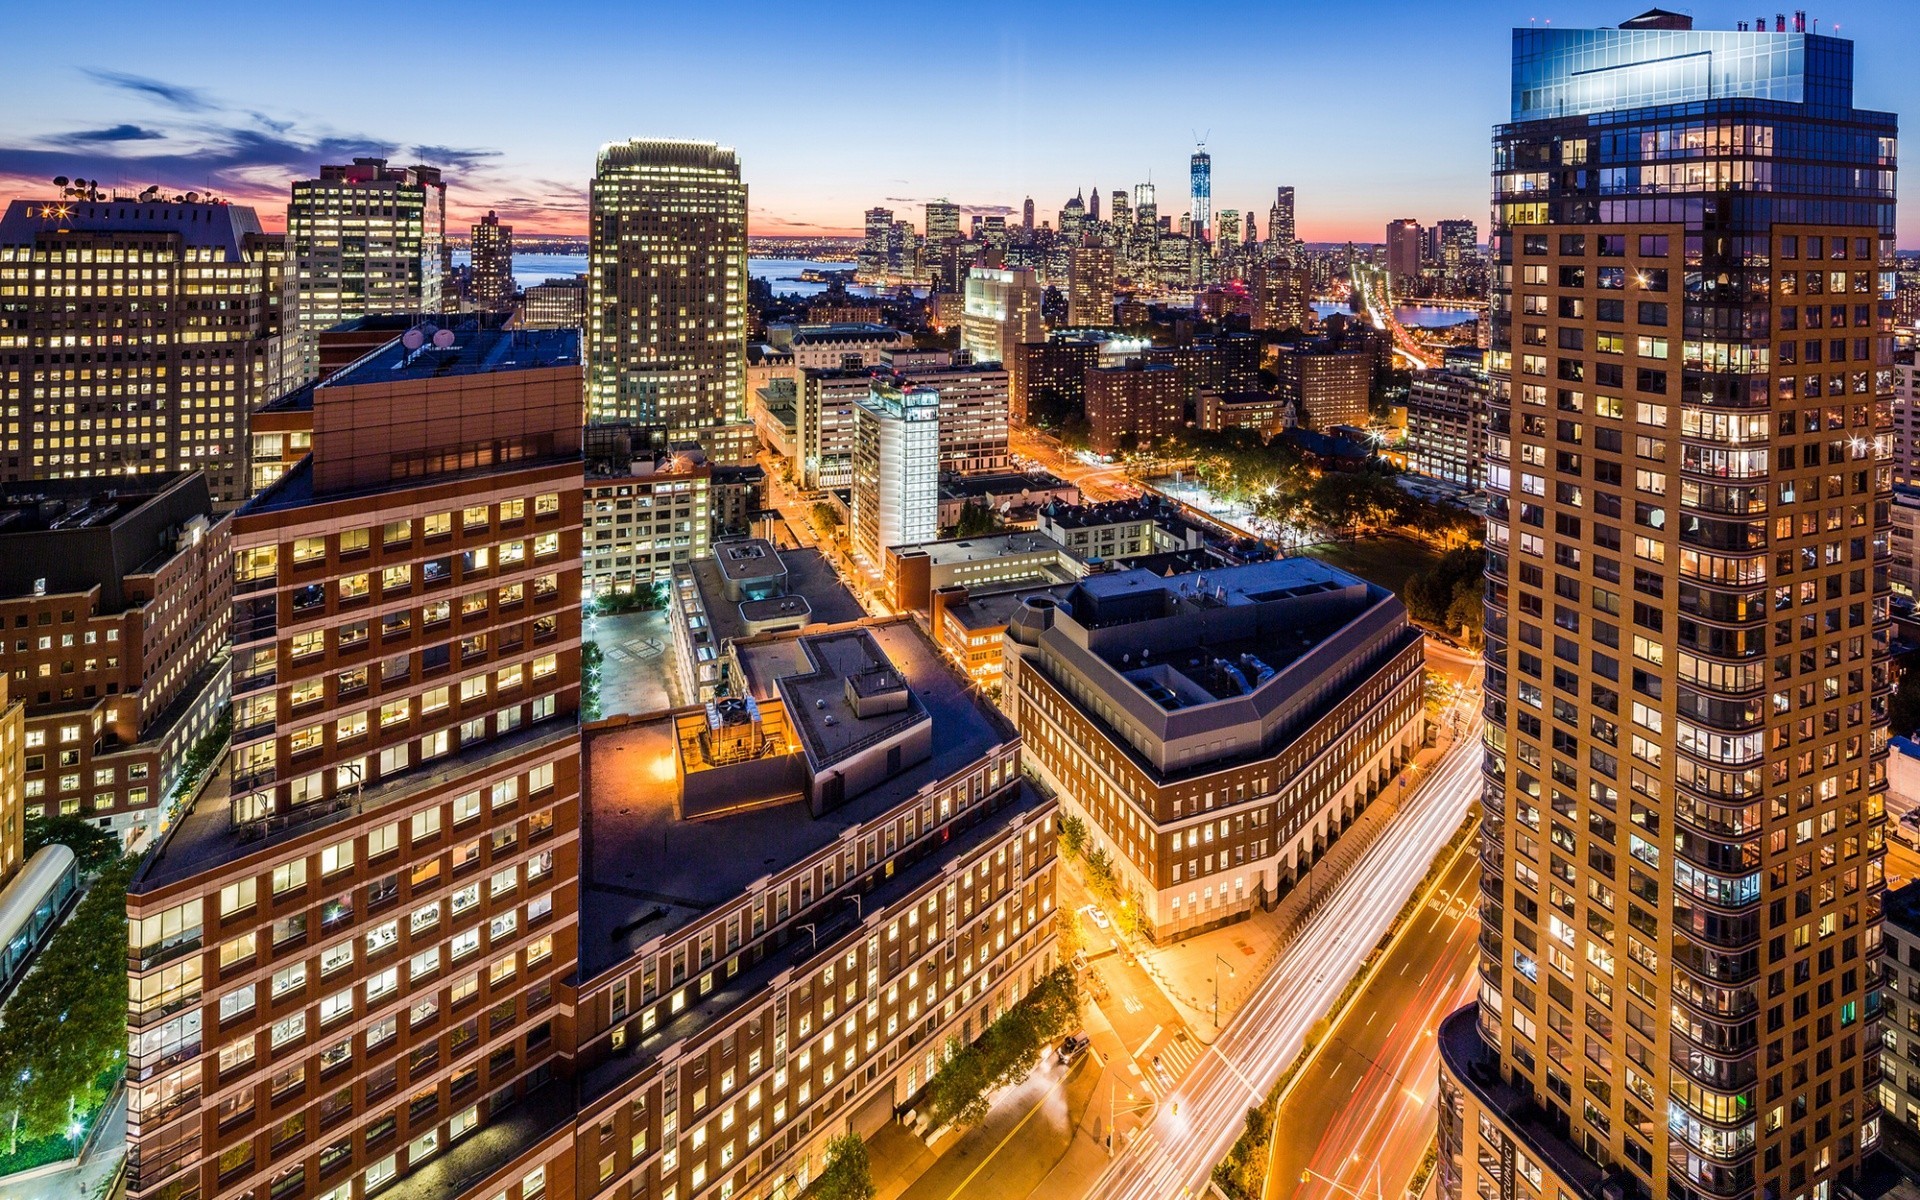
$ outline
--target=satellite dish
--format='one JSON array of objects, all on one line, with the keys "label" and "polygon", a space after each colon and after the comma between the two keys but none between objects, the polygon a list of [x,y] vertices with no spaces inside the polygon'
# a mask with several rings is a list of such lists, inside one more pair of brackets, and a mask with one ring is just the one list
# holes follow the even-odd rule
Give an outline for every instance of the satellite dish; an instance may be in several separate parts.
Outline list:
[{"label": "satellite dish", "polygon": [[434,333],[432,339],[433,344],[436,348],[445,349],[453,346],[455,339],[455,333],[449,329],[441,329]]},{"label": "satellite dish", "polygon": [[409,351],[419,350],[425,342],[425,334],[418,328],[407,329],[401,340],[404,348]]}]

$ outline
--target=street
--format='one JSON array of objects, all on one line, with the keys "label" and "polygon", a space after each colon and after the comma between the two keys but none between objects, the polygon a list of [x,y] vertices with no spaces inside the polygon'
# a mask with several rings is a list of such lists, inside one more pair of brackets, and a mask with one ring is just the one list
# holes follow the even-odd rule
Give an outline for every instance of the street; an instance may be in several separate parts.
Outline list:
[{"label": "street", "polygon": [[1435,1132],[1438,1058],[1432,1033],[1441,1017],[1468,1002],[1475,995],[1477,842],[1470,838],[1456,853],[1425,908],[1400,937],[1278,1110],[1266,1189],[1268,1200],[1333,1197],[1350,1190],[1398,1196],[1416,1171]]},{"label": "street", "polygon": [[1137,496],[1140,490],[1130,482],[1124,468],[1118,464],[1106,465],[1087,464],[1062,447],[1056,439],[1032,429],[1016,425],[1010,430],[1009,442],[1012,453],[1033,460],[1050,473],[1079,486],[1084,502],[1097,503]]},{"label": "street", "polygon": [[1458,829],[1481,787],[1477,715],[1354,869],[1332,888],[1319,918],[1289,948],[1215,1044],[1195,1064],[1155,1112],[1144,1134],[1133,1138],[1089,1192],[1102,1200],[1159,1200],[1205,1189],[1210,1172],[1240,1132],[1245,1109],[1259,1102],[1302,1045],[1306,1032],[1327,1010],[1420,881],[1439,850]]}]

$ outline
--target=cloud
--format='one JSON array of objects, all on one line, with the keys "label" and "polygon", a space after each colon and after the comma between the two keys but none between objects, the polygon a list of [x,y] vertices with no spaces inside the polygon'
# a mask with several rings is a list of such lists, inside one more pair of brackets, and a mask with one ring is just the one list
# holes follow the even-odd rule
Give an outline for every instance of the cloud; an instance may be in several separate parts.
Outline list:
[{"label": "cloud", "polygon": [[60,140],[85,143],[154,140],[164,138],[164,133],[135,125],[122,123],[108,128],[71,132],[59,136]]},{"label": "cloud", "polygon": [[94,68],[83,68],[84,73],[98,82],[122,90],[146,95],[182,111],[211,111],[217,106],[199,89],[130,74]]},{"label": "cloud", "polygon": [[474,170],[502,157],[500,151],[483,149],[467,149],[441,145],[416,145],[410,150],[420,163],[459,170]]}]

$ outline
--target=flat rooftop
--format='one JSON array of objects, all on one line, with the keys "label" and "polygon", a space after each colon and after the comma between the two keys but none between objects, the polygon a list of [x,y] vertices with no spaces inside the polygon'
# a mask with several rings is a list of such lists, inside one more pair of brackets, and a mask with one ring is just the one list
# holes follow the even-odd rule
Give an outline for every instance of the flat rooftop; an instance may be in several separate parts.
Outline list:
[{"label": "flat rooftop", "polygon": [[1009,531],[999,533],[921,543],[896,548],[924,553],[935,567],[970,561],[994,559],[1014,555],[1052,553],[1071,558],[1073,554],[1049,536],[1031,531]]},{"label": "flat rooftop", "polygon": [[1067,504],[1057,502],[1047,505],[1041,513],[1048,520],[1064,528],[1074,529],[1150,521],[1172,521],[1184,526],[1191,524],[1176,505],[1151,494],[1137,498],[1089,504]]},{"label": "flat rooftop", "polygon": [[734,582],[770,578],[784,574],[785,568],[781,555],[770,542],[760,538],[749,538],[712,545],[712,557],[723,578]]},{"label": "flat rooftop", "polygon": [[[787,571],[787,598],[803,598],[808,605],[811,622],[831,625],[857,620],[866,613],[816,548],[790,548],[777,551]],[[764,619],[766,611],[757,600],[736,604],[725,599],[721,570],[715,558],[697,559],[690,566],[703,600],[716,646],[749,635],[747,621]]]},{"label": "flat rooftop", "polygon": [[966,603],[949,604],[945,610],[967,630],[1004,627],[1029,596],[1046,596],[1060,602],[1071,589],[1072,584],[1034,585],[1024,584],[1007,589],[978,593],[969,590]]},{"label": "flat rooftop", "polygon": [[1024,491],[1052,491],[1076,486],[1063,479],[1045,472],[1006,472],[994,474],[966,476],[950,476],[940,481],[939,490],[941,498],[997,496],[1008,496]]},{"label": "flat rooftop", "polygon": [[580,363],[580,335],[577,329],[517,330],[442,328],[439,335],[452,334],[452,344],[442,348],[430,339],[421,347],[408,348],[402,338],[374,350],[323,383],[330,388],[422,380],[457,375],[551,368]]},{"label": "flat rooftop", "polygon": [[[860,747],[888,738],[928,718],[925,710],[914,695],[905,672],[895,666],[869,630],[855,626],[825,633],[804,635],[798,640],[815,668],[808,672],[782,675],[772,681],[786,708],[788,723],[801,733],[815,771],[833,765]],[[895,710],[862,717],[855,708],[855,696],[862,700],[904,693],[905,706]]]},{"label": "flat rooftop", "polygon": [[[642,723],[591,734],[585,743],[587,833],[581,907],[582,978],[588,978],[631,955],[639,946],[744,893],[748,886],[833,843],[845,832],[906,801],[922,788],[974,762],[1016,735],[971,689],[911,621],[897,621],[866,630],[933,722],[933,756],[816,819],[803,799],[695,821],[679,819],[674,764],[677,748],[673,719],[664,715]],[[780,678],[809,669],[797,635],[785,634],[737,644],[751,694],[763,700],[775,697]]]}]

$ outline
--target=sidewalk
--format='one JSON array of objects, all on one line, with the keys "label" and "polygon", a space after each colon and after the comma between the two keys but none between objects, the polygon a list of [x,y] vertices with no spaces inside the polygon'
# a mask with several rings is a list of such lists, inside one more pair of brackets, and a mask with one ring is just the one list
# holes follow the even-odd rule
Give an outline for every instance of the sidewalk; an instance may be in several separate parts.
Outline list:
[{"label": "sidewalk", "polygon": [[1278,958],[1399,810],[1402,798],[1399,780],[1406,779],[1408,796],[1423,781],[1437,759],[1453,748],[1453,738],[1443,731],[1435,747],[1421,747],[1401,774],[1390,781],[1380,795],[1327,850],[1308,880],[1304,879],[1270,911],[1255,909],[1250,918],[1163,946],[1154,946],[1142,940],[1132,947],[1145,969],[1186,1021],[1193,1036],[1208,1045],[1219,1035],[1212,1013],[1214,980],[1222,959],[1232,967],[1219,981],[1220,1024],[1225,1024],[1264,979]]}]

